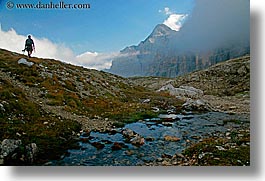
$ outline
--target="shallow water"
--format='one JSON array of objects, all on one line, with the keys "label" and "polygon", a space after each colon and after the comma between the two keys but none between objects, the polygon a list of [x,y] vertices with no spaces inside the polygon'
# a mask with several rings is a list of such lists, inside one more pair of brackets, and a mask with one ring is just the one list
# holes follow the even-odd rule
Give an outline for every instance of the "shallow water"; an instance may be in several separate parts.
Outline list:
[{"label": "shallow water", "polygon": [[[113,134],[107,133],[91,132],[89,140],[87,143],[79,142],[80,146],[80,150],[68,150],[69,154],[60,160],[52,161],[52,165],[74,165],[97,166],[129,166],[140,165],[146,162],[159,158],[162,154],[173,155],[177,153],[180,153],[190,145],[199,141],[204,138],[210,137],[217,133],[223,133],[234,127],[240,127],[245,124],[249,124],[249,120],[248,116],[242,115],[231,115],[223,113],[211,112],[206,114],[194,115],[161,115],[157,118],[144,120],[139,121],[135,123],[127,124],[124,128],[116,129],[117,133]],[[127,142],[121,133],[122,129],[128,128],[145,138],[145,144],[139,147],[133,145]],[[112,146],[114,142],[124,143],[126,145],[120,150],[112,151]],[[165,141],[164,137],[168,135],[180,138],[180,141],[175,142],[169,141]],[[97,142],[105,147],[101,149],[98,149],[91,144]],[[230,122],[227,120],[240,120],[235,122],[234,121]]]}]

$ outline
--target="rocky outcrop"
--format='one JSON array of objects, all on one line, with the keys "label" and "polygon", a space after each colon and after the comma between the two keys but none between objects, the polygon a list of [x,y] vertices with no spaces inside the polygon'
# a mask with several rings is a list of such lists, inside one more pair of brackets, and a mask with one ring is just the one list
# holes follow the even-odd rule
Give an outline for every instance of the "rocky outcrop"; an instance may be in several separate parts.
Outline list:
[{"label": "rocky outcrop", "polygon": [[250,90],[250,56],[249,55],[245,56],[219,63],[204,70],[199,71],[191,73],[187,75],[178,77],[173,81],[170,82],[174,87],[178,87],[184,85],[196,87],[198,89],[203,90],[204,94],[209,94],[213,95],[226,96],[235,95],[235,94]]},{"label": "rocky outcrop", "polygon": [[198,112],[207,111],[211,111],[213,110],[210,104],[205,101],[206,100],[199,99],[195,100],[191,99],[187,99],[187,100],[182,106],[183,109],[187,111],[200,111]]},{"label": "rocky outcrop", "polygon": [[37,155],[39,151],[39,150],[36,144],[34,143],[30,143],[32,144],[28,144],[25,148],[26,152],[25,159],[25,161],[30,164],[33,164],[36,159]]},{"label": "rocky outcrop", "polygon": [[[222,62],[200,71],[196,71],[187,75],[178,77],[173,79],[173,78],[144,77],[131,78],[129,79],[140,85],[148,88],[151,90],[162,91],[166,91],[172,95],[179,95],[178,98],[183,100],[187,103],[184,106],[189,109],[194,106],[196,107],[201,106],[202,100],[205,104],[205,111],[212,107],[212,110],[216,111],[232,113],[250,113],[250,57],[251,56],[248,55]],[[182,94],[175,94],[179,92],[180,88],[184,87],[194,87],[191,89],[185,89],[184,91],[181,89]],[[196,93],[189,91],[194,89],[195,88],[200,91],[195,91]]]},{"label": "rocky outcrop", "polygon": [[21,140],[6,139],[4,140],[3,140],[0,146],[1,151],[0,154],[0,163],[3,164],[9,160],[13,160],[17,159],[17,153],[19,150],[19,148],[22,144]]},{"label": "rocky outcrop", "polygon": [[194,88],[195,87],[187,86],[180,86],[179,88],[175,88],[172,84],[168,84],[164,86],[158,90],[158,92],[163,91],[169,91],[170,95],[175,96],[178,98],[201,98],[204,94],[202,90]]},{"label": "rocky outcrop", "polygon": [[[175,77],[189,73],[196,70],[201,70],[220,62],[245,55],[250,53],[250,39],[249,34],[250,30],[249,25],[249,14],[245,12],[249,9],[249,2],[241,2],[239,7],[245,10],[243,11],[236,11],[234,7],[235,3],[231,1],[225,1],[220,4],[209,0],[204,0],[202,4],[212,4],[207,13],[198,11],[201,7],[196,5],[193,11],[193,15],[188,18],[184,25],[179,31],[175,31],[163,24],[160,24],[156,26],[151,34],[143,41],[136,46],[131,46],[126,48],[120,52],[120,56],[114,59],[111,68],[106,71],[126,77],[141,76]],[[227,21],[223,18],[224,16],[230,19],[232,21]],[[227,13],[223,13],[223,8],[224,8]],[[199,23],[202,19],[206,21]]]},{"label": "rocky outcrop", "polygon": [[38,152],[38,148],[36,144],[34,143],[29,144],[25,146],[26,145],[23,145],[21,140],[8,139],[4,139],[1,144],[0,147],[0,165],[7,165],[12,164],[10,165],[22,164],[26,164],[28,165],[33,164],[37,156]]},{"label": "rocky outcrop", "polygon": [[175,88],[172,84],[167,84],[158,90],[158,92],[164,91],[168,91],[172,96],[176,96],[176,98],[186,101],[182,106],[183,109],[187,111],[211,111],[212,109],[209,103],[206,101],[202,99],[204,95],[203,91],[199,89],[197,89],[191,86],[180,86],[179,88]]},{"label": "rocky outcrop", "polygon": [[197,42],[187,43],[183,42],[185,32],[177,32],[172,30],[164,24],[161,24],[156,26],[151,34],[143,41],[136,46],[131,46],[120,51],[120,56],[113,59],[111,68],[105,71],[125,77],[146,76],[150,76],[169,77],[171,78],[183,75],[197,70],[201,70],[213,65],[230,59],[239,57],[250,53],[250,48],[249,41],[234,42],[230,44],[221,44],[213,48],[209,48],[206,50],[194,49],[186,47],[188,44],[199,43]]}]

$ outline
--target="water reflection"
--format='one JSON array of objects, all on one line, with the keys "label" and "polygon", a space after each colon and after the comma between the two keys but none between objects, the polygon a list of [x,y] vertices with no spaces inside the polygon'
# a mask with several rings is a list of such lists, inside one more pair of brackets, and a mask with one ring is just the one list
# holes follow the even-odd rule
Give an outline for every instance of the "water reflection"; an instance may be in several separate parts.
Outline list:
[{"label": "water reflection", "polygon": [[[79,142],[81,148],[78,150],[69,150],[69,155],[61,160],[53,161],[53,165],[75,165],[98,166],[102,166],[106,165],[113,166],[127,166],[140,165],[146,162],[159,158],[162,154],[173,155],[177,153],[181,153],[188,146],[199,141],[204,138],[210,137],[217,133],[223,133],[233,127],[239,127],[249,123],[249,117],[246,115],[231,115],[223,113],[211,112],[206,114],[196,115],[176,115],[172,114],[166,115],[161,115],[157,118],[142,120],[135,123],[127,124],[124,128],[116,129],[114,133],[107,133],[91,132],[87,142]],[[131,130],[145,138],[145,144],[141,146],[135,146],[126,140],[122,134],[122,129],[126,129],[126,128]],[[117,150],[113,150],[112,147],[115,142],[124,144],[123,145],[122,149]],[[235,122],[229,122],[229,120],[240,120]],[[178,138],[179,140],[175,140],[172,138]],[[173,139],[165,139],[167,138],[171,138]]]}]

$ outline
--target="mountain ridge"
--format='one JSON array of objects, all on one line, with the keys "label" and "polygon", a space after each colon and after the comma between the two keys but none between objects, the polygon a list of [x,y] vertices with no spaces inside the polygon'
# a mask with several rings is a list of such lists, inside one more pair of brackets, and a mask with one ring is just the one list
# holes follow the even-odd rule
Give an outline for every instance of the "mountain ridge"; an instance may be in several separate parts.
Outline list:
[{"label": "mountain ridge", "polygon": [[186,49],[185,40],[182,45],[183,32],[176,32],[163,24],[159,24],[154,29],[152,33],[144,40],[137,45],[130,46],[120,51],[121,56],[113,60],[111,68],[104,71],[125,77],[144,76],[150,76],[175,77],[189,73],[196,70],[201,70],[222,61],[228,60],[232,58],[236,58],[250,53],[250,47],[244,43],[233,44],[225,45],[221,47],[207,50],[192,50]]},{"label": "mountain ridge", "polygon": [[[196,70],[201,70],[217,63],[227,60],[245,55],[250,54],[250,26],[249,3],[246,1],[240,3],[240,9],[235,2],[227,0],[220,2],[213,2],[208,0],[198,1],[192,13],[179,31],[170,30],[166,25],[160,24],[155,27],[153,31],[145,40],[141,41],[138,45],[126,48],[126,54],[122,51],[120,52],[122,56],[113,59],[111,68],[106,71],[125,77],[144,76],[178,77]],[[205,8],[207,3],[211,8]]]}]

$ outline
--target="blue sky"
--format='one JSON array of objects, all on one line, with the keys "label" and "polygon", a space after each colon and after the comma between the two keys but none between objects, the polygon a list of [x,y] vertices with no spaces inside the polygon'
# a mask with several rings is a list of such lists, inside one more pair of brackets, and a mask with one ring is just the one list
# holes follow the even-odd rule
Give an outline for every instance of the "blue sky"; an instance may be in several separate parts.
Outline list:
[{"label": "blue sky", "polygon": [[[37,9],[20,9],[14,8],[10,10],[6,7],[7,0],[0,0],[0,21],[2,31],[9,31],[11,28],[15,30],[17,34],[25,36],[30,33],[35,37],[40,39],[44,38],[56,44],[62,44],[66,47],[71,49],[76,56],[85,52],[116,52],[130,45],[136,45],[150,34],[156,25],[164,22],[172,14],[191,14],[194,4],[194,0],[75,0],[77,1],[64,0],[65,3],[87,3],[91,5],[91,9],[67,10],[61,10],[55,9],[51,10]],[[16,0],[11,0],[15,3],[37,3],[40,1]],[[51,0],[42,0],[41,3],[49,3]],[[61,0],[52,0],[55,3],[59,3]]]}]

